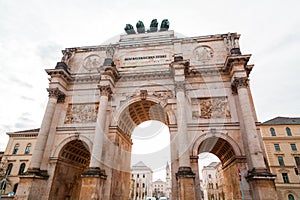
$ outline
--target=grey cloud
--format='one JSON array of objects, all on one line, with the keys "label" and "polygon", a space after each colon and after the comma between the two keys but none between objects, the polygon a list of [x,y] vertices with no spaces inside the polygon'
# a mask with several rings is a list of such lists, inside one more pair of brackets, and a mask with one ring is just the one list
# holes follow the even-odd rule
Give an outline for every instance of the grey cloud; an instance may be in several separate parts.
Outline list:
[{"label": "grey cloud", "polygon": [[22,101],[23,100],[34,101],[36,100],[27,96],[21,96]]},{"label": "grey cloud", "polygon": [[23,87],[23,88],[26,87],[30,89],[34,88],[33,87],[33,85],[29,84],[28,81],[24,81],[12,76],[9,78],[10,81],[15,83]]}]

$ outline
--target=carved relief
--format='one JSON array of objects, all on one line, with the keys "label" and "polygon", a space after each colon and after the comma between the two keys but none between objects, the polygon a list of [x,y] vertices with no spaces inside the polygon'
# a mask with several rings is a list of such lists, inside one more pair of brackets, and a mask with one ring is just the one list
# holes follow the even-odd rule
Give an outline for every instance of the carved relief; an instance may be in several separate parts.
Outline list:
[{"label": "carved relief", "polygon": [[168,99],[174,98],[174,96],[172,92],[173,91],[155,91],[154,93],[153,91],[153,96],[157,97],[157,98],[165,100]]},{"label": "carved relief", "polygon": [[[226,118],[230,117],[230,112],[227,98],[225,97],[207,97],[209,98],[204,98],[192,99],[193,113],[192,111],[193,117],[194,118],[201,118],[205,119],[218,118]],[[195,109],[196,108],[199,110],[195,111]]]},{"label": "carved relief", "polygon": [[148,94],[147,90],[140,90],[140,96],[142,100],[145,100]]},{"label": "carved relief", "polygon": [[213,51],[210,47],[206,46],[199,46],[201,47],[197,47],[194,51],[194,56],[197,61],[203,61],[210,60],[213,56]]},{"label": "carved relief", "polygon": [[68,106],[66,115],[64,123],[66,124],[79,123],[85,123],[96,122],[99,105],[99,103],[91,103],[89,104],[69,104]]},{"label": "carved relief", "polygon": [[68,65],[69,62],[74,55],[76,50],[77,49],[72,49],[72,48],[70,49],[66,49],[62,51],[63,55],[62,60],[61,58],[61,62],[63,62]]},{"label": "carved relief", "polygon": [[91,71],[98,68],[103,64],[103,60],[100,56],[96,55],[90,55],[86,57],[83,62],[83,67],[89,71]]}]

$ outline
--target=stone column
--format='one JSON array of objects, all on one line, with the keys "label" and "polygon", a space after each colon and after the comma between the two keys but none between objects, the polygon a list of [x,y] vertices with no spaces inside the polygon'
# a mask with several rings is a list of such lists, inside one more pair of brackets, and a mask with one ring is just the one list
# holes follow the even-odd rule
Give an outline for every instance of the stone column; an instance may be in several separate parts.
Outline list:
[{"label": "stone column", "polygon": [[187,106],[185,94],[185,73],[189,65],[188,61],[183,60],[182,56],[176,56],[171,64],[172,69],[173,69],[176,94],[176,100],[177,116],[176,114],[177,122],[177,142],[178,148],[179,166],[178,171],[176,174],[178,194],[178,200],[191,199],[195,199],[195,192],[194,183],[195,175],[192,171],[190,163],[189,148],[189,141],[187,129],[187,125],[186,106]]},{"label": "stone column", "polygon": [[254,114],[251,107],[250,96],[248,92],[248,78],[246,77],[234,77],[232,87],[234,92],[237,92],[240,106],[241,112],[243,119],[245,130],[245,134],[247,142],[250,155],[250,161],[248,166],[250,170],[255,169],[257,170],[262,169],[266,169],[266,165],[265,165],[263,156],[263,152],[261,148],[256,126],[254,118]]},{"label": "stone column", "polygon": [[182,82],[176,82],[175,85],[176,93],[177,113],[177,131],[178,129],[177,136],[178,146],[179,162],[179,166],[190,167],[189,148],[187,130],[186,110],[185,93],[185,86],[184,81],[180,81]]},{"label": "stone column", "polygon": [[107,108],[109,96],[111,95],[111,87],[108,85],[99,86],[100,92],[100,98],[99,102],[100,102],[95,130],[95,134],[94,136],[92,152],[90,164],[90,168],[100,168],[100,162],[101,164],[103,146],[105,131],[106,120],[107,114]]},{"label": "stone column", "polygon": [[244,128],[243,139],[246,140],[243,144],[247,144],[247,148],[249,153],[247,156],[248,165],[249,169],[248,174],[246,178],[252,190],[251,194],[253,199],[262,200],[274,200],[278,199],[276,194],[275,185],[274,181],[276,176],[270,173],[265,164],[263,154],[262,148],[260,145],[259,137],[257,132],[257,128],[255,122],[254,115],[253,111],[251,107],[250,95],[248,91],[248,79],[246,76],[238,77],[234,76],[232,83],[232,88],[233,92],[238,94],[238,96],[242,118],[244,124]]},{"label": "stone column", "polygon": [[31,172],[40,171],[40,168],[42,160],[46,145],[49,132],[54,114],[57,102],[63,101],[65,97],[65,95],[57,88],[51,88],[47,89],[49,93],[49,98],[44,116],[38,136],[31,160],[31,164],[29,168],[28,172]]}]

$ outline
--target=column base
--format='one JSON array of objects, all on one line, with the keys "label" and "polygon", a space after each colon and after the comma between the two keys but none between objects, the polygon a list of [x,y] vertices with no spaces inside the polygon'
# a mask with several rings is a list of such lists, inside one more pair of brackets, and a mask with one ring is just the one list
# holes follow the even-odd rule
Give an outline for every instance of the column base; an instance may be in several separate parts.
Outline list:
[{"label": "column base", "polygon": [[177,173],[176,172],[176,177],[178,184],[178,193],[179,199],[183,200],[186,199],[192,200],[195,199],[195,173],[192,172],[191,167],[179,167],[179,169]]},{"label": "column base", "polygon": [[36,168],[34,169],[30,169],[22,175],[21,174],[19,184],[15,197],[15,199],[29,199],[36,200],[43,199],[43,195],[46,190],[47,185],[47,181],[49,177],[47,170],[41,170]]},{"label": "column base", "polygon": [[251,190],[252,198],[256,200],[276,200],[278,199],[274,181],[276,177],[277,176],[271,173],[266,169],[257,169],[253,168],[250,172],[249,170],[246,178],[250,186]]},{"label": "column base", "polygon": [[107,176],[105,174],[104,170],[102,170],[98,167],[94,167],[90,168],[81,175],[82,181],[81,185],[80,198],[78,199],[87,199],[96,200],[100,199],[101,196],[103,196],[103,186]]}]

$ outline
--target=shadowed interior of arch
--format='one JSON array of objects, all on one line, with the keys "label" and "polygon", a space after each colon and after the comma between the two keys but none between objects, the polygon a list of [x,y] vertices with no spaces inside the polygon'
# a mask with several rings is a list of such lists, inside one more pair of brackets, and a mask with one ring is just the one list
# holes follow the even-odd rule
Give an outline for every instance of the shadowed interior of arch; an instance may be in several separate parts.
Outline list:
[{"label": "shadowed interior of arch", "polygon": [[233,148],[230,143],[223,139],[218,137],[210,137],[205,140],[199,145],[198,154],[205,152],[207,152],[215,154],[221,161],[223,165],[223,166],[231,162],[235,157],[234,149]]},{"label": "shadowed interior of arch", "polygon": [[79,199],[81,184],[81,175],[85,169],[87,169],[89,165],[91,155],[86,144],[82,141],[77,139],[71,141],[64,145],[59,154],[55,170],[53,181],[53,186],[51,189],[51,194],[50,199]]},{"label": "shadowed interior of arch", "polygon": [[127,134],[130,135],[133,131],[135,127],[143,122],[150,120],[156,120],[161,122],[167,125],[169,124],[169,121],[166,113],[164,109],[161,105],[149,100],[142,100],[131,104],[124,110],[120,116],[118,123],[119,126],[122,131]]}]

